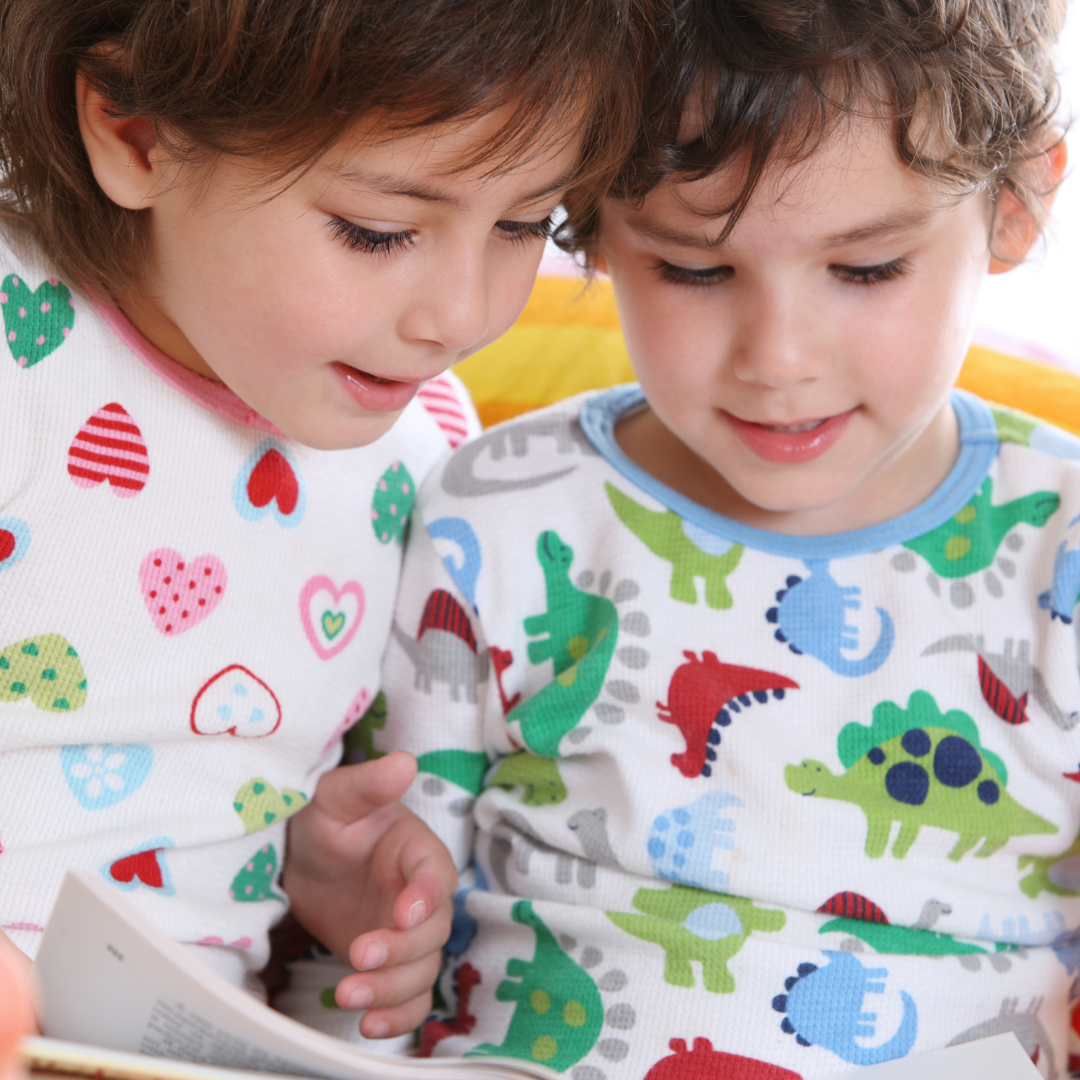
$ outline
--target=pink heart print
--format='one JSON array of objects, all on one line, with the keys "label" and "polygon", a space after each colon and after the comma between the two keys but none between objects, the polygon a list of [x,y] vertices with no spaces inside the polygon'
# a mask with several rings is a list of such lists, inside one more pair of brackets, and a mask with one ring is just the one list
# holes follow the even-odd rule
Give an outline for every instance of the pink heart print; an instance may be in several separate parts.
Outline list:
[{"label": "pink heart print", "polygon": [[189,561],[174,549],[160,548],[147,555],[140,566],[140,581],[144,601],[157,629],[167,636],[175,636],[193,627],[213,612],[223,598],[227,581],[226,570],[221,560],[207,553]]}]

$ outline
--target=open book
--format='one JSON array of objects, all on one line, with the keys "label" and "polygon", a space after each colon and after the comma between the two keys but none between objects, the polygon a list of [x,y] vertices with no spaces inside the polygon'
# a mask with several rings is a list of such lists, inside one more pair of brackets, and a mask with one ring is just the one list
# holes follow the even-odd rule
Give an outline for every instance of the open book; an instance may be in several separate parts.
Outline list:
[{"label": "open book", "polygon": [[[306,1027],[268,1008],[203,966],[155,928],[118,893],[89,873],[68,871],[34,965],[43,992],[42,1028],[47,1038],[25,1040],[25,1054],[32,1067],[113,1080],[252,1080],[251,1073],[229,1072],[236,1069],[339,1080],[557,1080],[562,1075],[535,1063],[510,1058],[424,1059],[375,1055]],[[825,1080],[1033,1080],[1040,1076],[1012,1034],[857,1070],[843,1070]]]}]

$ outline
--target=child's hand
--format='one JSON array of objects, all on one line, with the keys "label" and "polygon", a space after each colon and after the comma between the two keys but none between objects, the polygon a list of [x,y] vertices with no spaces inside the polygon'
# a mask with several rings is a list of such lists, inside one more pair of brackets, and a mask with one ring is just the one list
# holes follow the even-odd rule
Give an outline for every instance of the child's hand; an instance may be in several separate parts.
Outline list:
[{"label": "child's hand", "polygon": [[310,803],[291,820],[284,881],[296,917],[310,933],[359,970],[338,983],[336,998],[342,1008],[369,1009],[360,1025],[366,1037],[384,1037],[404,1033],[418,1026],[431,1010],[431,989],[441,967],[441,948],[449,936],[457,872],[447,850],[426,825],[397,801],[416,775],[416,760],[402,751],[375,761],[336,768],[323,776]]},{"label": "child's hand", "polygon": [[4,934],[0,931],[0,1080],[19,1080],[26,1075],[20,1063],[17,1048],[20,1037],[27,1034],[38,1034],[27,979],[30,966],[30,960],[16,948]]}]

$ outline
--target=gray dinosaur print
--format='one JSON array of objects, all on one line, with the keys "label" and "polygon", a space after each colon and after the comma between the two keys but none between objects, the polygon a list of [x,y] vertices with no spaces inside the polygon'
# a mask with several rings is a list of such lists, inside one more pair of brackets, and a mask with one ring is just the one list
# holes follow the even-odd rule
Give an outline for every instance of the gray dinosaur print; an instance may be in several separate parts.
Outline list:
[{"label": "gray dinosaur print", "polygon": [[575,832],[588,859],[598,864],[619,868],[621,866],[611,847],[606,826],[607,814],[605,809],[600,808],[593,810],[581,810],[572,815],[567,822],[568,829]]},{"label": "gray dinosaur print", "polygon": [[1003,710],[1000,703],[988,696],[984,678],[983,665],[988,666],[991,674],[1003,683],[1017,703],[1030,694],[1056,725],[1064,731],[1071,730],[1080,720],[1080,712],[1067,713],[1052,696],[1041,673],[1031,662],[1031,643],[1023,639],[1016,641],[1007,637],[1002,653],[992,653],[987,650],[984,635],[952,635],[932,644],[921,655],[926,656],[954,652],[971,652],[980,656],[980,683],[984,685],[984,697],[989,705],[1000,716]]},{"label": "gray dinosaur print", "polygon": [[578,886],[589,890],[595,886],[597,862],[587,859],[581,859],[546,842],[532,828],[528,820],[516,811],[500,811],[500,820],[492,830],[489,858],[492,871],[504,892],[511,895],[519,895],[510,884],[507,871],[512,856],[515,871],[524,876],[529,875],[531,858],[536,851],[556,858],[555,883],[566,886],[573,882],[575,865]]},{"label": "gray dinosaur print", "polygon": [[557,455],[572,455],[575,450],[585,455],[597,456],[597,452],[574,421],[563,415],[543,415],[518,421],[495,429],[466,444],[451,457],[442,475],[441,486],[447,494],[458,497],[480,497],[541,487],[564,477],[579,467],[575,464],[544,474],[516,479],[489,479],[476,476],[474,466],[486,452],[491,461],[498,462],[505,458],[508,450],[516,458],[527,457],[530,438],[554,438]]},{"label": "gray dinosaur print", "polygon": [[434,682],[447,683],[453,701],[460,701],[462,693],[468,703],[475,704],[478,699],[478,684],[487,681],[489,670],[489,655],[486,651],[474,652],[467,643],[450,631],[427,628],[417,641],[403,631],[395,621],[392,626],[393,636],[410,658],[415,670],[414,686],[431,695]]},{"label": "gray dinosaur print", "polygon": [[1033,998],[1025,1012],[1018,1012],[1018,998],[1006,998],[1002,1002],[999,1014],[991,1019],[968,1028],[945,1045],[950,1047],[1010,1032],[1014,1034],[1026,1052],[1036,1063],[1041,1053],[1045,1053],[1049,1067],[1049,1075],[1055,1078],[1057,1074],[1054,1049],[1049,1037],[1037,1014],[1043,1003],[1043,998]]}]

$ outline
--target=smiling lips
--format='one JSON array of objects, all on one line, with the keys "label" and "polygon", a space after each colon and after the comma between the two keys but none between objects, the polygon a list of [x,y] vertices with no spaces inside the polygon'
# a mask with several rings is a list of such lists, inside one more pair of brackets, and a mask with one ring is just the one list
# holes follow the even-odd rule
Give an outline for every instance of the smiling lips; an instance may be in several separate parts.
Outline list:
[{"label": "smiling lips", "polygon": [[838,439],[856,410],[852,410],[823,419],[805,421],[790,425],[758,423],[743,420],[728,413],[724,414],[735,433],[750,451],[765,461],[778,464],[797,464],[810,461],[824,454]]},{"label": "smiling lips", "polygon": [[368,373],[340,362],[331,365],[338,375],[343,386],[352,399],[366,411],[382,413],[400,411],[405,408],[423,383],[394,380]]}]

